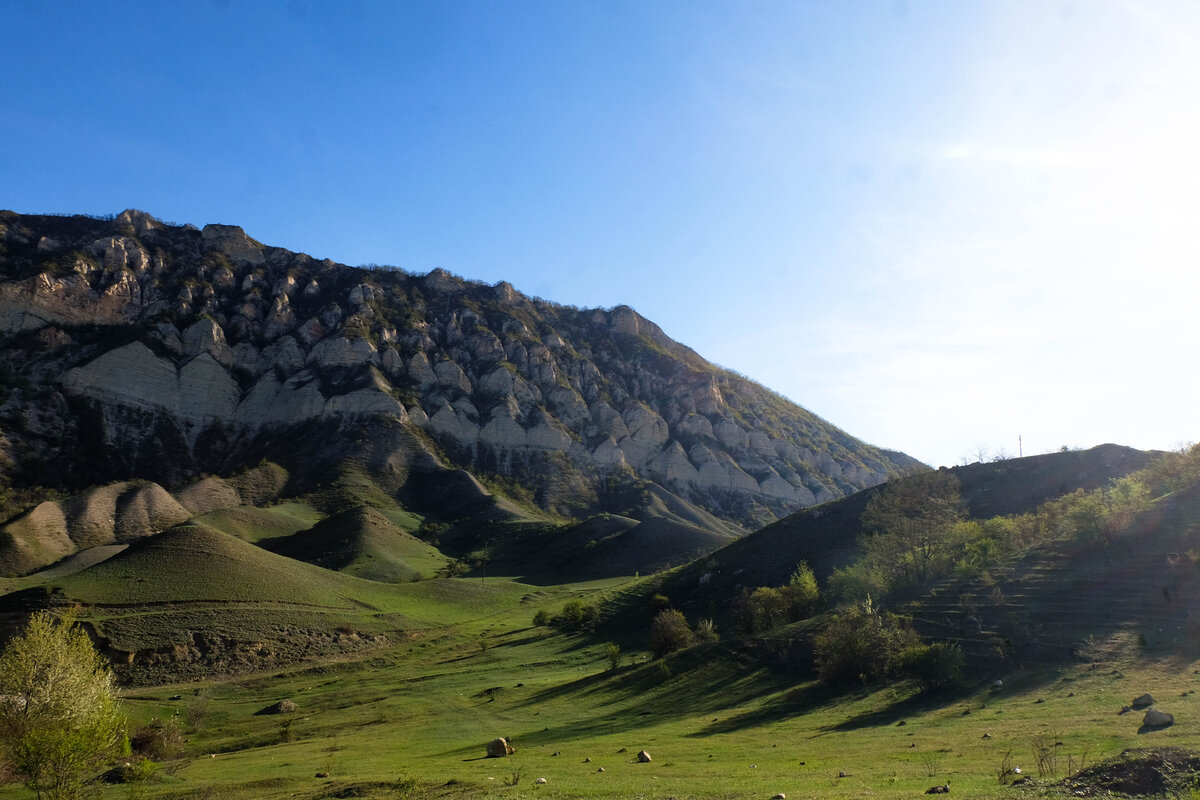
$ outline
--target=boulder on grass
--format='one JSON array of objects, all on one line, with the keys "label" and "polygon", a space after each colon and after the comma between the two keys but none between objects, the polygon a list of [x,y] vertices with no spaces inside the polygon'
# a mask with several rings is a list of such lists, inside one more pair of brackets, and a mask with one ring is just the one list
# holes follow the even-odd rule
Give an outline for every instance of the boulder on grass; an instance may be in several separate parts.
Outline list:
[{"label": "boulder on grass", "polygon": [[1172,714],[1158,710],[1150,707],[1147,711],[1143,720],[1143,725],[1150,728],[1158,728],[1167,727],[1173,725],[1174,719]]},{"label": "boulder on grass", "polygon": [[289,699],[284,699],[259,710],[255,715],[268,715],[292,713],[297,711],[297,704]]},{"label": "boulder on grass", "polygon": [[652,761],[651,757],[649,753],[644,750],[638,751],[637,758],[638,762],[643,763],[647,763]]},{"label": "boulder on grass", "polygon": [[1134,709],[1148,708],[1154,704],[1154,699],[1149,693],[1145,693],[1136,698],[1132,701],[1131,706]]},{"label": "boulder on grass", "polygon": [[487,757],[492,758],[504,757],[514,754],[514,749],[505,737],[498,737],[487,744],[486,749]]}]

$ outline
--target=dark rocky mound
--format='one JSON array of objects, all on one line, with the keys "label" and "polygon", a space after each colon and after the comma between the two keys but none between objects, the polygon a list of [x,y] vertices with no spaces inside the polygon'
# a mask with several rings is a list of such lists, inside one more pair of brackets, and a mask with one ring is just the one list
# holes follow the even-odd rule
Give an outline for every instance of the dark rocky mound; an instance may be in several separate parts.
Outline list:
[{"label": "dark rocky mound", "polygon": [[1181,748],[1161,748],[1151,749],[1137,748],[1124,750],[1118,757],[1084,769],[1061,782],[1060,786],[1070,794],[1078,796],[1096,796],[1106,794],[1117,794],[1131,796],[1174,795],[1178,791],[1194,786],[1200,778],[1200,752]]}]

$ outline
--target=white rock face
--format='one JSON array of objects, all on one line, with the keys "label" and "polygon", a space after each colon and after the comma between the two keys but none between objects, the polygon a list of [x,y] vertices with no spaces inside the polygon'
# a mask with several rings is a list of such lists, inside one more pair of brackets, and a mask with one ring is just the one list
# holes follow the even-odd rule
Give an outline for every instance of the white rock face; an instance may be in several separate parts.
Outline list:
[{"label": "white rock face", "polygon": [[307,359],[308,364],[322,367],[349,366],[364,364],[378,364],[377,349],[366,339],[358,338],[352,339],[336,336],[322,340],[313,347]]}]

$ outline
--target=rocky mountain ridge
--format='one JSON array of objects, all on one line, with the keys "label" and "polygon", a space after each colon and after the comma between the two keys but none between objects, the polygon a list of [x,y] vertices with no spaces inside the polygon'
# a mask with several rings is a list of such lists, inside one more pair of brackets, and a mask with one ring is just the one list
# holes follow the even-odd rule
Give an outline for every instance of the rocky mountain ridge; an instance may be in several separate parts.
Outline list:
[{"label": "rocky mountain ridge", "polygon": [[866,445],[758,384],[710,364],[629,308],[577,309],[523,296],[506,282],[491,286],[470,282],[438,269],[421,276],[390,268],[355,268],[260,244],[234,225],[174,226],[131,209],[111,219],[0,214],[0,379],[7,390],[0,407],[0,468],[7,483],[72,488],[140,477],[173,488],[208,473],[224,474],[285,449],[295,464],[354,457],[387,474],[381,485],[397,490],[416,475],[456,467],[495,477],[543,508],[575,518],[605,507],[606,498],[640,482],[656,484],[720,517],[748,526],[873,485],[919,466],[907,456]]}]

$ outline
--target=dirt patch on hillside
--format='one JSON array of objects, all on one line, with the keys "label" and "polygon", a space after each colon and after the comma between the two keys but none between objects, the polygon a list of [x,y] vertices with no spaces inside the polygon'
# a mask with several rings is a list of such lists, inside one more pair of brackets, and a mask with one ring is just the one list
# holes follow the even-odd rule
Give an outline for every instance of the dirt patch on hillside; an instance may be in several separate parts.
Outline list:
[{"label": "dirt patch on hillside", "polygon": [[1118,757],[1084,769],[1064,780],[1060,786],[1076,796],[1095,796],[1109,794],[1136,796],[1160,795],[1184,791],[1200,784],[1200,752],[1179,748],[1167,748],[1147,749],[1138,748],[1124,750]]}]

